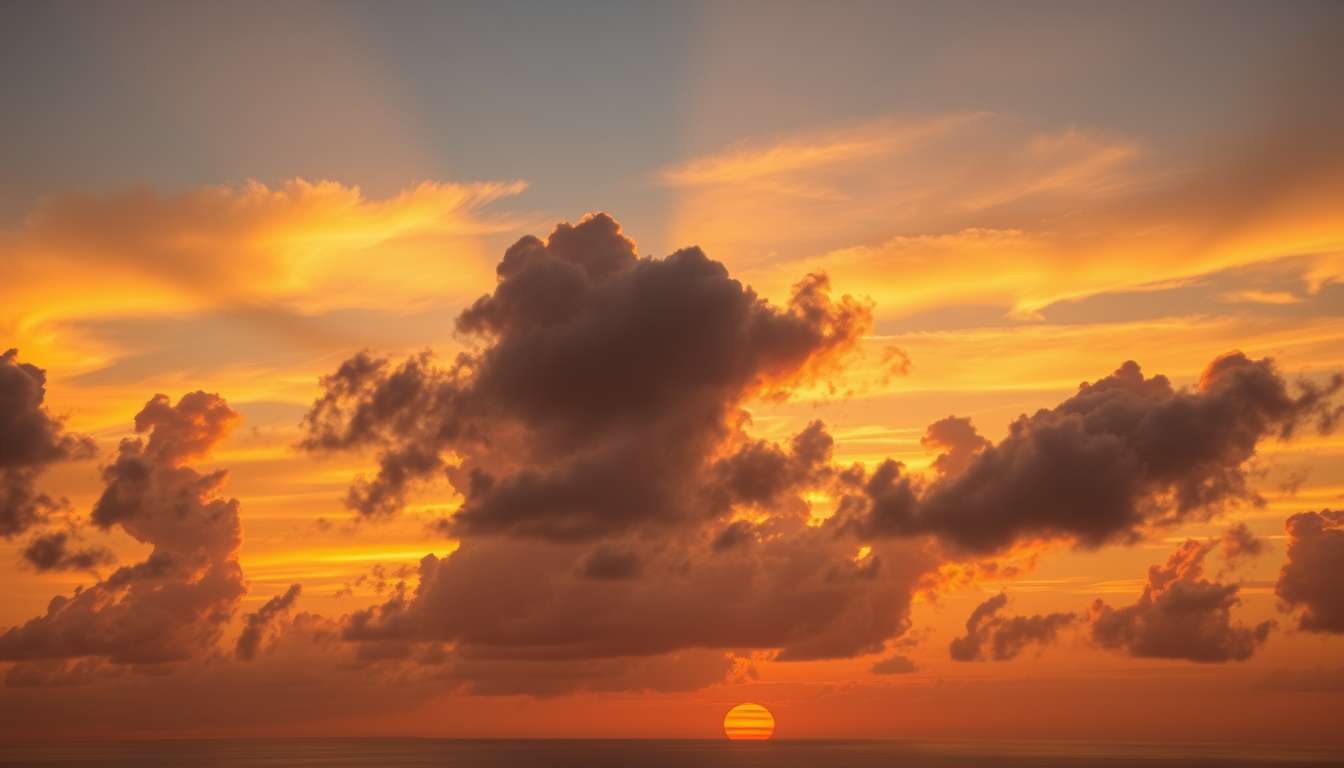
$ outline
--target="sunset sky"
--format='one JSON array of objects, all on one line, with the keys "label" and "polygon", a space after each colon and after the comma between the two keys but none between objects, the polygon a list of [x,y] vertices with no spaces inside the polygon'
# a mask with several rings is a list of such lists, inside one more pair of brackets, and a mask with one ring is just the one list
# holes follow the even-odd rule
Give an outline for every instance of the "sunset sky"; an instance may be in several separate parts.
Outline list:
[{"label": "sunset sky", "polygon": [[0,695],[0,738],[285,735],[379,735],[720,738],[728,709],[752,701],[773,713],[775,738],[962,737],[1344,743],[1344,511],[1344,342],[1344,3],[1017,3],[54,3],[0,7]]}]

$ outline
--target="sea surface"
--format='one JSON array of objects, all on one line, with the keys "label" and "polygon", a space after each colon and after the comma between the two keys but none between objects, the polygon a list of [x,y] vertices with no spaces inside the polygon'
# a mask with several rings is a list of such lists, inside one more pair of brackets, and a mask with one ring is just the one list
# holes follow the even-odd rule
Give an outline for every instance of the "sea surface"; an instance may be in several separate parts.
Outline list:
[{"label": "sea surface", "polygon": [[1192,744],[1188,745],[1082,742],[892,741],[775,741],[759,743],[669,740],[516,740],[368,739],[245,739],[241,740],[180,740],[133,742],[74,742],[56,745],[0,745],[0,767],[13,768],[60,766],[98,766],[102,768],[279,768],[403,768],[439,766],[458,768],[831,768],[891,766],[903,768],[991,768],[1099,766],[1139,766],[1157,768],[1182,768],[1198,766],[1344,766],[1344,753],[1301,747]]}]

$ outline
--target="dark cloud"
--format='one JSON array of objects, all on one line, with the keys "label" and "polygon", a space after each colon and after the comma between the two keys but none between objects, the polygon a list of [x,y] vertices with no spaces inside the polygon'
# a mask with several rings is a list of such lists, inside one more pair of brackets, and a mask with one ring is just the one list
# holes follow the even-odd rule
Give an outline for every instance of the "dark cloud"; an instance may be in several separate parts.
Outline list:
[{"label": "dark cloud", "polygon": [[85,658],[72,661],[61,659],[44,659],[15,665],[6,673],[5,684],[11,687],[20,688],[58,686],[87,685],[100,679],[115,677],[117,673],[98,658]]},{"label": "dark cloud", "polygon": [[1231,609],[1239,604],[1238,585],[1211,582],[1203,578],[1203,560],[1217,544],[1187,540],[1173,553],[1165,564],[1150,567],[1144,591],[1136,604],[1115,609],[1098,599],[1094,602],[1089,616],[1092,640],[1102,647],[1138,657],[1185,659],[1200,662],[1220,662],[1249,659],[1265,641],[1274,625],[1271,620],[1252,626],[1232,623]]},{"label": "dark cloud", "polygon": [[[1055,407],[1017,420],[1006,440],[990,445],[966,419],[949,417],[930,426],[923,444],[939,452],[933,477],[920,478],[892,460],[872,470],[835,464],[832,438],[818,421],[782,443],[752,438],[744,404],[828,375],[869,325],[868,308],[847,298],[832,300],[824,276],[805,277],[784,306],[770,305],[695,248],[643,259],[611,218],[599,214],[556,229],[546,241],[526,236],[508,249],[497,269],[498,285],[458,316],[457,329],[469,348],[447,365],[420,353],[398,364],[361,352],[322,380],[322,393],[305,417],[303,446],[312,451],[372,451],[379,470],[351,485],[347,505],[364,519],[394,516],[417,486],[443,477],[465,498],[460,508],[435,526],[459,544],[449,556],[424,558],[417,582],[346,618],[341,632],[361,664],[418,664],[481,690],[527,690],[525,670],[534,670],[537,692],[584,686],[585,671],[637,685],[618,670],[650,668],[633,660],[681,658],[691,650],[724,654],[765,649],[781,660],[849,657],[877,652],[906,633],[912,591],[937,563],[933,549],[986,554],[1029,540],[1063,539],[1085,546],[1135,539],[1154,525],[1211,515],[1227,504],[1251,499],[1244,465],[1265,436],[1291,436],[1303,423],[1332,428],[1339,382],[1292,391],[1271,364],[1233,353],[1212,362],[1197,388],[1177,390],[1161,375],[1146,379],[1131,362]],[[1011,659],[1031,644],[1051,643],[1073,614],[1003,617],[1000,603],[982,606],[953,650],[966,658]],[[810,522],[809,491],[839,499],[836,516],[821,525]]]},{"label": "dark cloud", "polygon": [[737,520],[724,527],[714,538],[712,542],[712,548],[716,551],[728,550],[740,546],[746,545],[755,540],[755,526],[747,520]]},{"label": "dark cloud", "polygon": [[1235,524],[1228,529],[1221,540],[1221,552],[1226,562],[1231,566],[1257,557],[1265,551],[1265,541],[1253,533],[1244,522]]},{"label": "dark cloud", "polygon": [[444,368],[419,355],[396,366],[361,353],[323,380],[323,393],[305,419],[305,446],[311,450],[377,449],[380,470],[351,489],[350,506],[365,517],[393,514],[415,483],[443,474],[466,500],[439,528],[461,541],[453,554],[423,560],[417,585],[349,618],[344,633],[364,660],[431,659],[478,690],[553,692],[557,687],[669,686],[651,679],[690,663],[685,679],[723,679],[725,655],[744,649],[770,649],[782,660],[846,657],[875,652],[907,629],[912,590],[933,562],[920,543],[886,541],[859,559],[857,543],[826,526],[810,525],[806,490],[862,481],[862,470],[832,464],[833,439],[817,421],[782,443],[754,439],[743,406],[750,398],[782,395],[792,385],[826,376],[870,324],[868,308],[850,299],[832,300],[824,276],[805,277],[785,306],[770,305],[695,248],[663,258],[639,258],[612,218],[600,214],[556,229],[546,242],[528,236],[511,247],[499,263],[497,288],[460,315],[457,329],[477,346]]},{"label": "dark cloud", "polygon": [[[965,551],[992,552],[1022,540],[1064,539],[1086,547],[1137,540],[1147,528],[1188,519],[1206,519],[1232,503],[1259,500],[1249,487],[1246,466],[1261,440],[1272,437],[1289,438],[1306,424],[1326,432],[1334,427],[1341,410],[1332,400],[1344,382],[1338,374],[1324,387],[1301,381],[1294,393],[1269,359],[1253,360],[1233,352],[1213,360],[1194,389],[1176,389],[1161,375],[1145,378],[1136,363],[1127,362],[1112,375],[1081,387],[1076,394],[1056,407],[1018,418],[1003,441],[984,448],[962,424],[937,423],[933,435],[959,431],[961,451],[947,451],[945,468],[968,462],[961,474],[943,474],[921,494],[896,463],[883,464],[868,482],[865,498],[851,499],[847,510],[859,530],[869,535],[933,534]],[[981,448],[971,456],[966,444]]]},{"label": "dark cloud", "polygon": [[[578,544],[506,537],[465,540],[451,556],[424,558],[415,591],[397,594],[381,605],[353,614],[346,627],[345,638],[361,643],[452,643],[456,658],[566,661],[658,655],[693,649],[777,649],[781,660],[846,657],[880,650],[885,640],[901,635],[907,628],[911,594],[920,576],[932,566],[931,560],[907,543],[895,542],[856,561],[853,545],[827,531],[791,519],[763,523],[765,535],[751,546],[715,551],[711,537],[696,535],[680,540],[630,541],[604,578],[592,578],[592,554]],[[625,557],[638,558],[638,578],[629,578]]]},{"label": "dark cloud", "polygon": [[149,433],[149,439],[126,439],[121,442],[116,459],[102,471],[106,487],[93,508],[90,520],[102,530],[117,526],[138,540],[155,546],[156,550],[189,561],[211,560],[234,554],[241,539],[237,500],[218,498],[217,493],[229,474],[225,469],[203,474],[185,464],[202,456],[231,430],[238,417],[218,395],[198,391],[184,395],[174,407],[165,395],[155,395],[135,418],[136,432]]},{"label": "dark cloud", "polygon": [[546,243],[527,236],[509,248],[498,267],[499,284],[460,315],[457,329],[479,347],[442,369],[420,355],[397,366],[360,354],[323,381],[324,392],[305,419],[305,446],[315,450],[372,447],[379,451],[379,474],[352,487],[348,505],[363,516],[394,514],[411,485],[444,472],[467,500],[447,525],[453,535],[506,532],[556,539],[597,537],[652,521],[675,524],[719,511],[710,494],[723,503],[764,503],[791,483],[830,443],[819,425],[783,454],[775,446],[748,443],[741,431],[743,401],[819,375],[855,344],[870,322],[868,308],[848,298],[833,301],[825,277],[812,274],[797,285],[787,305],[776,308],[730,277],[726,269],[693,247],[662,258],[640,258],[615,221],[602,213],[556,229]]},{"label": "dark cloud", "polygon": [[554,696],[581,691],[641,691],[678,692],[693,691],[740,676],[747,676],[739,659],[727,652],[710,650],[688,650],[679,652],[648,656],[620,657],[558,661],[539,659],[489,659],[450,657],[445,661],[442,672],[444,682],[461,686],[471,693],[481,695],[513,695]]},{"label": "dark cloud", "polygon": [[1327,510],[1296,514],[1289,518],[1286,525],[1288,536],[1287,561],[1282,568],[1276,586],[1276,594],[1289,608],[1302,608],[1298,626],[1304,631],[1328,633],[1344,633],[1344,511]]},{"label": "dark cloud", "polygon": [[202,455],[224,436],[237,417],[219,396],[196,391],[183,397],[174,407],[162,394],[153,398],[135,418],[136,429],[149,438],[122,440],[117,459],[103,470],[106,487],[94,509],[93,522],[104,529],[116,526],[153,549],[145,561],[120,568],[92,586],[51,600],[46,613],[0,635],[0,659],[25,662],[96,657],[117,664],[151,664],[181,660],[212,651],[246,588],[236,554],[242,541],[237,501],[216,495],[226,476],[224,470],[203,474],[184,463]]},{"label": "dark cloud", "polygon": [[969,419],[949,416],[928,426],[920,443],[926,448],[940,451],[931,466],[936,472],[943,475],[957,475],[965,470],[977,453],[991,446],[990,442],[979,434]]},{"label": "dark cloud", "polygon": [[[5,680],[10,687],[0,695],[0,729],[9,740],[41,731],[53,741],[69,736],[74,723],[92,738],[122,739],[168,733],[200,733],[202,728],[219,733],[255,733],[300,722],[350,723],[383,716],[399,722],[430,699],[442,701],[449,686],[421,666],[413,676],[394,666],[371,666],[352,663],[348,647],[340,641],[336,621],[302,611],[277,618],[262,651],[249,663],[236,663],[225,657],[155,668],[134,668],[97,658],[37,660],[12,666]],[[466,701],[465,711],[480,707],[479,701]],[[78,692],[59,688],[80,685]]]},{"label": "dark cloud", "polygon": [[235,654],[238,659],[248,661],[255,658],[267,630],[274,621],[290,609],[297,600],[301,592],[301,584],[293,584],[285,592],[270,599],[258,611],[245,615],[243,629],[236,643]]},{"label": "dark cloud", "polygon": [[814,421],[792,438],[787,449],[769,441],[753,440],[742,444],[731,454],[716,461],[710,466],[705,493],[710,511],[721,513],[739,505],[770,509],[785,501],[802,488],[815,487],[825,482],[832,474],[831,460],[834,441],[821,421]]},{"label": "dark cloud", "polygon": [[397,591],[404,591],[406,587],[406,581],[414,577],[418,571],[417,567],[410,563],[404,563],[394,568],[390,569],[381,564],[374,564],[368,572],[362,574],[353,580],[344,583],[341,589],[337,591],[336,596],[350,596],[355,594],[357,589],[362,591],[367,587],[372,594],[383,595],[391,589]]},{"label": "dark cloud", "polygon": [[61,570],[84,571],[92,571],[101,566],[112,565],[115,561],[115,557],[107,548],[99,547],[71,548],[72,536],[66,532],[56,531],[39,535],[33,538],[21,553],[22,557],[39,572]]},{"label": "dark cloud", "polygon": [[61,501],[38,491],[36,485],[37,476],[51,464],[63,461],[88,458],[94,454],[95,446],[90,438],[65,432],[61,422],[50,414],[45,407],[46,375],[44,370],[31,364],[17,362],[18,350],[10,349],[0,355],[0,537],[10,539],[45,521],[49,513],[61,507]]},{"label": "dark cloud", "polygon": [[865,539],[872,537],[883,538],[914,535],[907,523],[915,516],[922,489],[918,479],[908,474],[902,462],[886,459],[866,478],[859,476],[846,479],[862,493],[849,493],[842,496],[836,514],[836,522]]},{"label": "dark cloud", "polygon": [[1072,613],[1055,613],[1026,616],[1003,617],[998,614],[1008,603],[1007,593],[1001,593],[983,602],[973,610],[966,623],[966,635],[952,639],[949,648],[951,659],[958,661],[1011,660],[1019,655],[1031,644],[1044,646],[1052,644],[1060,631],[1076,621],[1078,617]]},{"label": "dark cloud", "polygon": [[635,553],[606,545],[601,545],[583,561],[582,574],[592,579],[613,580],[636,578],[641,571],[641,562]]},{"label": "dark cloud", "polygon": [[875,674],[885,675],[898,674],[906,674],[915,672],[919,669],[910,658],[898,653],[874,663],[870,670]]}]

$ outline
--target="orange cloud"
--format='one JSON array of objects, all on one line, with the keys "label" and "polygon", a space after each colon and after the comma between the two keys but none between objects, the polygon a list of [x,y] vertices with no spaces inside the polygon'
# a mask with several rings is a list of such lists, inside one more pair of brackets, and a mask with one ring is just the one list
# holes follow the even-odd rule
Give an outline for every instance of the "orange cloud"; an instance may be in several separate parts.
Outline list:
[{"label": "orange cloud", "polygon": [[[979,113],[871,123],[735,147],[663,169],[662,180],[680,190],[672,230],[721,256],[767,296],[782,296],[789,274],[825,269],[843,290],[870,292],[880,316],[895,317],[947,304],[999,304],[1025,317],[1053,302],[1127,288],[1185,280],[1217,270],[1289,256],[1305,256],[1304,273],[1312,292],[1344,273],[1344,226],[1330,202],[1344,196],[1344,165],[1335,138],[1277,155],[1279,136],[1191,156],[1171,157],[1128,138],[1101,135],[1076,127],[1045,129],[999,115]],[[1282,301],[1282,295],[1242,293],[1238,299]]]},{"label": "orange cloud", "polygon": [[785,138],[775,142],[745,142],[725,150],[662,169],[657,173],[660,182],[673,187],[708,187],[731,186],[739,190],[744,186],[784,192],[795,192],[808,196],[804,188],[788,185],[787,178],[807,171],[822,170],[871,158],[908,152],[938,135],[983,118],[980,114],[969,113],[906,121],[886,120],[824,132]]},{"label": "orange cloud", "polygon": [[66,194],[43,200],[16,231],[0,234],[0,257],[10,268],[0,289],[0,330],[51,365],[78,371],[97,366],[116,352],[71,336],[58,325],[64,319],[188,312],[222,306],[278,304],[295,311],[312,312],[333,307],[407,306],[446,294],[466,297],[492,281],[489,260],[483,256],[479,238],[513,226],[511,220],[483,212],[489,203],[522,192],[523,182],[425,183],[383,200],[367,199],[358,188],[335,183],[293,180],[274,188],[255,182],[238,187],[202,187],[168,195],[145,187],[98,194]]}]

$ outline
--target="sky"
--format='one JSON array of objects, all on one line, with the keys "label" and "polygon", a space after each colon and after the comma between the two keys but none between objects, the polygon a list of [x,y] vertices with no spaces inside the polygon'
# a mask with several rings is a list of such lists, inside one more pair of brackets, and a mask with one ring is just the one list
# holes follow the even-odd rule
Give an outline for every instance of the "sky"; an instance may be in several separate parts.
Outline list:
[{"label": "sky", "polygon": [[769,709],[776,738],[1006,738],[1344,744],[1344,507],[1344,108],[1336,96],[1344,7],[1337,3],[302,3],[52,3],[0,7],[0,560],[0,738],[327,735],[722,738],[724,712],[747,701]]}]

